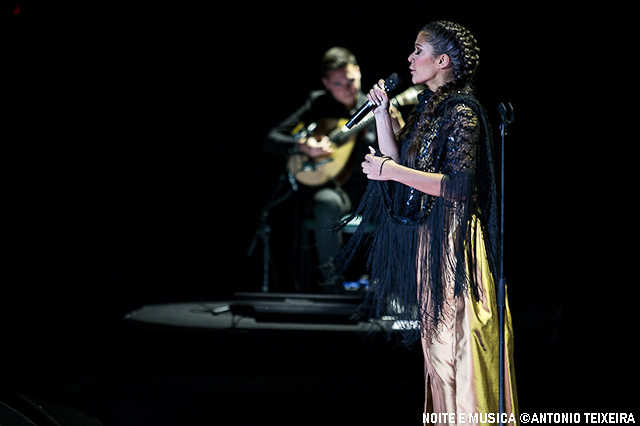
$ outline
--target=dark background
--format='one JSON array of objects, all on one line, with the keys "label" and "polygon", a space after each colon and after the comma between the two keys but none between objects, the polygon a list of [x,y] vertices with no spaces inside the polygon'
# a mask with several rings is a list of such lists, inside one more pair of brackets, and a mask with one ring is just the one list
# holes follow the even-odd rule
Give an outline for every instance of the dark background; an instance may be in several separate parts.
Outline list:
[{"label": "dark background", "polygon": [[[542,401],[546,391],[559,398],[565,390],[582,394],[597,382],[601,400],[619,404],[623,397],[619,387],[631,360],[622,347],[625,325],[619,314],[624,311],[613,291],[623,280],[611,272],[616,261],[599,238],[608,231],[594,226],[598,217],[609,214],[600,207],[601,191],[585,173],[575,142],[563,134],[570,121],[563,106],[571,85],[558,61],[549,61],[549,54],[561,52],[574,35],[551,5],[512,2],[422,1],[375,3],[326,1],[313,4],[168,4],[142,7],[115,3],[24,5],[16,16],[7,5],[2,14],[9,36],[4,40],[3,61],[10,72],[2,78],[9,110],[4,112],[3,162],[6,251],[2,296],[4,337],[15,349],[11,358],[15,363],[61,336],[69,339],[111,328],[127,312],[146,303],[230,298],[235,291],[260,291],[262,250],[249,259],[245,254],[258,224],[258,215],[283,169],[283,160],[261,152],[260,141],[266,132],[300,105],[311,90],[321,88],[319,70],[322,53],[336,44],[350,48],[358,58],[365,89],[394,71],[410,82],[407,59],[418,30],[430,20],[447,19],[462,23],[476,35],[481,49],[477,91],[494,124],[496,155],[500,154],[497,104],[512,102],[516,120],[509,129],[507,151],[505,266],[516,335],[518,384],[523,394]],[[284,203],[273,211],[272,249],[276,254],[291,251],[292,202]],[[285,255],[275,266],[283,291],[291,291]]]},{"label": "dark background", "polygon": [[[559,275],[568,273],[565,245],[582,237],[576,221],[565,218],[565,207],[583,186],[562,190],[577,177],[569,171],[575,162],[563,156],[567,148],[559,129],[564,126],[552,97],[552,70],[539,52],[562,39],[551,13],[510,3],[454,2],[429,4],[409,2],[363,6],[355,2],[329,2],[282,7],[271,4],[219,7],[163,5],[152,8],[105,3],[68,7],[23,5],[18,16],[5,11],[12,28],[6,46],[10,74],[4,85],[14,94],[6,126],[14,142],[7,145],[9,212],[14,218],[10,232],[20,250],[14,252],[21,274],[42,274],[58,284],[46,288],[54,294],[76,279],[82,292],[122,290],[135,293],[135,303],[164,298],[227,296],[238,290],[259,290],[261,281],[261,249],[248,259],[245,254],[258,225],[259,209],[272,193],[285,161],[261,152],[260,141],[267,131],[303,103],[310,90],[321,88],[319,64],[323,51],[335,45],[348,46],[356,55],[363,71],[363,89],[396,71],[409,83],[408,60],[417,31],[429,20],[446,19],[460,21],[475,33],[482,51],[477,93],[490,115],[499,156],[499,118],[495,107],[501,102],[512,102],[517,117],[508,134],[505,275],[512,280],[512,293],[531,286],[551,288],[557,298],[567,289]],[[292,244],[293,201],[289,200],[272,211],[274,268],[281,291],[292,290],[285,256]]]},{"label": "dark background", "polygon": [[[18,217],[52,236],[39,254],[71,273],[88,258],[97,263],[95,273],[115,266],[126,277],[141,274],[131,281],[146,287],[140,294],[151,295],[161,290],[170,295],[192,290],[197,294],[216,295],[259,288],[260,277],[246,275],[260,266],[260,253],[248,260],[244,255],[257,225],[258,214],[283,169],[283,160],[261,152],[259,143],[266,132],[304,102],[310,90],[321,88],[319,65],[323,51],[335,45],[348,46],[356,55],[363,71],[363,89],[396,71],[409,85],[408,61],[417,32],[429,20],[448,19],[464,23],[475,33],[482,51],[477,90],[493,122],[497,156],[499,140],[497,104],[509,101],[515,106],[516,121],[510,130],[507,156],[509,169],[506,267],[513,280],[532,276],[532,261],[554,269],[556,228],[550,228],[551,217],[534,212],[542,205],[551,205],[561,195],[547,187],[556,183],[563,145],[550,126],[545,65],[536,61],[537,53],[554,35],[539,28],[554,26],[541,11],[506,3],[454,2],[431,4],[412,2],[363,6],[355,2],[330,2],[282,7],[268,3],[236,8],[159,6],[148,8],[106,4],[67,8],[26,6],[11,20],[10,63],[16,74],[7,84],[16,91],[13,130],[21,142],[9,145]],[[291,202],[272,213],[273,222],[288,222],[291,216]],[[274,234],[274,253],[291,242]],[[539,262],[541,243],[549,253]],[[570,232],[571,224],[564,224],[562,232]],[[241,271],[229,265],[243,263]],[[60,260],[61,250],[70,254]]]}]

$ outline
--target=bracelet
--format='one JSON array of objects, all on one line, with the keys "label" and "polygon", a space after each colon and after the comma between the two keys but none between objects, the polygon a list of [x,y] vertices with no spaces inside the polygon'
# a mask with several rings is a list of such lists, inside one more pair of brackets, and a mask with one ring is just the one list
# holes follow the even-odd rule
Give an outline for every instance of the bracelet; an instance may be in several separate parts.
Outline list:
[{"label": "bracelet", "polygon": [[391,160],[392,160],[392,157],[384,155],[384,156],[381,157],[384,158],[384,159],[381,164],[380,168],[379,175],[382,175],[382,170],[384,165],[386,161]]}]

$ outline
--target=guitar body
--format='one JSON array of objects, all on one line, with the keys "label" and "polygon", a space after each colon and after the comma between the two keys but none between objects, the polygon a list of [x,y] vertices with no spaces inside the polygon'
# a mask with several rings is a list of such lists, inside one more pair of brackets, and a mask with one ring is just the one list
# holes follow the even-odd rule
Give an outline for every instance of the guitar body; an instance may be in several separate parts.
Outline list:
[{"label": "guitar body", "polygon": [[[349,119],[324,119],[305,128],[305,123],[301,123],[292,131],[293,135],[300,139],[307,137],[307,144],[313,145],[314,139],[318,141],[325,135],[331,140],[333,150],[330,155],[314,158],[313,159],[303,153],[291,155],[287,160],[287,167],[290,174],[294,175],[296,180],[301,184],[312,187],[321,186],[331,181],[343,183],[350,177],[353,165],[351,159],[357,138],[362,131],[374,118],[373,113],[369,112],[360,122],[350,129],[344,127]],[[414,85],[392,99],[391,102],[394,107],[417,104],[418,90]]]},{"label": "guitar body", "polygon": [[[321,186],[331,181],[336,180],[342,183],[348,179],[351,170],[348,166],[356,141],[357,133],[352,134],[345,140],[339,142],[335,141],[337,132],[342,133],[340,129],[348,122],[348,119],[324,119],[317,123],[313,137],[317,140],[324,136],[328,136],[332,141],[333,152],[329,155],[312,159],[303,153],[291,155],[287,161],[287,167],[290,173],[294,175],[296,180],[300,183],[307,186],[314,187]],[[294,134],[303,126],[302,123],[294,130]]]}]

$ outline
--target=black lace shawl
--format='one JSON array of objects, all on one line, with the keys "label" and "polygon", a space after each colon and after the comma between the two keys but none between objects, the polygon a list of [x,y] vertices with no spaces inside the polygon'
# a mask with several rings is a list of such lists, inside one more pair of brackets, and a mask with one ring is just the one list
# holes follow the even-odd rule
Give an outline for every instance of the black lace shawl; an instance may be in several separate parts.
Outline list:
[{"label": "black lace shawl", "polygon": [[[368,264],[371,287],[367,300],[373,317],[392,316],[400,320],[419,322],[423,337],[436,337],[442,320],[448,315],[451,292],[456,297],[470,293],[476,298],[481,290],[473,274],[477,253],[470,231],[473,219],[480,219],[489,264],[494,277],[497,255],[497,219],[496,194],[493,165],[491,129],[482,106],[469,91],[456,91],[442,101],[426,130],[422,135],[416,119],[402,141],[401,152],[404,162],[408,147],[414,138],[420,138],[422,142],[415,163],[415,168],[427,172],[444,174],[440,197],[430,196],[405,185],[394,182],[370,181],[365,195],[352,217],[362,215],[362,223],[335,261],[338,272],[344,271],[356,252],[368,243]],[[420,94],[414,117],[419,117],[426,106],[432,93],[428,90]],[[415,327],[408,327],[402,335],[408,345],[420,337]]]}]

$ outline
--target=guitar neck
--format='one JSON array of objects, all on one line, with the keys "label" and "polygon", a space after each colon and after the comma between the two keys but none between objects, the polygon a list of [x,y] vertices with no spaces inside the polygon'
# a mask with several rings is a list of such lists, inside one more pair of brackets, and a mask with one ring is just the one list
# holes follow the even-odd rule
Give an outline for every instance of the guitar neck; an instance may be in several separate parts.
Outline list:
[{"label": "guitar neck", "polygon": [[357,124],[350,129],[343,125],[342,127],[336,129],[328,135],[330,140],[335,143],[339,143],[346,140],[366,127],[374,118],[373,112],[370,112]]}]

